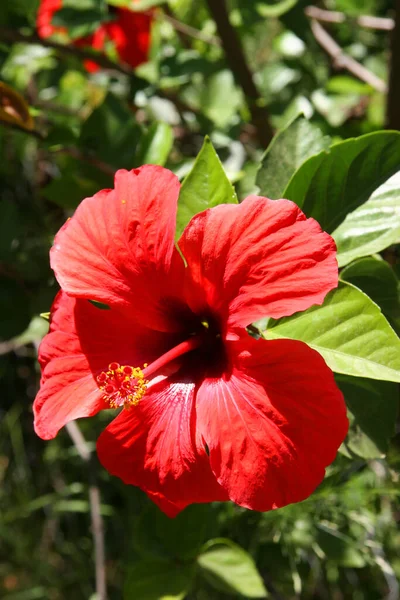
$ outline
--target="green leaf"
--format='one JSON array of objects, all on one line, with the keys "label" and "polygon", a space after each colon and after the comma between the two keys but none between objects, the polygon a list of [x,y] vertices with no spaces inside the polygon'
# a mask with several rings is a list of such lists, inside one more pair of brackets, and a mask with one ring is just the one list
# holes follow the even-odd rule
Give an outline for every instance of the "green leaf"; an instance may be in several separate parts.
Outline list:
[{"label": "green leaf", "polygon": [[400,242],[400,170],[375,191],[367,202],[349,214],[341,225],[332,233],[337,245],[339,266],[343,266],[357,258],[380,252],[392,244]]},{"label": "green leaf", "polygon": [[378,132],[347,140],[333,145],[330,149],[310,158],[296,171],[284,192],[284,197],[294,201],[305,213],[308,217],[314,217],[325,231],[331,232],[335,230],[348,214],[357,208],[367,200],[375,189],[400,169],[400,132]]},{"label": "green leaf", "polygon": [[110,310],[110,306],[104,303],[93,300],[88,300],[92,305],[101,310]]},{"label": "green leaf", "polygon": [[[347,406],[354,417],[353,435],[349,434],[347,445],[352,452],[367,459],[379,457],[387,452],[390,439],[395,435],[395,426],[398,409],[398,389],[395,383],[384,381],[376,381],[369,379],[351,377],[338,374],[335,378],[344,395]],[[367,444],[365,438],[369,441]]]},{"label": "green leaf", "polygon": [[329,147],[329,137],[324,136],[318,127],[310,122],[302,116],[298,116],[285,127],[277,133],[263,156],[255,183],[260,187],[260,194],[273,199],[282,198],[285,189],[295,171],[310,157]]},{"label": "green leaf", "polygon": [[136,161],[139,165],[145,164],[164,165],[167,159],[173,144],[173,132],[171,126],[164,122],[153,122],[146,133],[142,138],[139,145]]},{"label": "green leaf", "polygon": [[[48,322],[50,319],[50,313],[43,313],[39,316],[33,317],[28,326],[21,334],[15,337],[10,340],[10,347],[15,350],[28,344],[35,343],[39,343],[47,332],[49,327]],[[45,318],[44,315],[48,315]]]},{"label": "green leaf", "polygon": [[246,551],[229,540],[217,539],[209,541],[207,545],[210,549],[199,555],[197,562],[201,569],[201,573],[213,587],[220,591],[230,594],[240,595],[250,598],[267,598],[267,592],[264,586],[262,579],[252,558]]},{"label": "green leaf", "polygon": [[366,562],[362,552],[361,548],[357,547],[357,542],[349,537],[337,531],[335,528],[325,524],[319,524],[317,540],[318,544],[325,554],[327,558],[333,561],[337,564],[341,566],[353,568],[361,568],[365,566]]},{"label": "green leaf", "polygon": [[182,600],[186,595],[191,587],[194,574],[194,565],[190,564],[177,564],[171,561],[153,560],[142,560],[137,562],[134,566],[130,568],[124,589],[124,600]]},{"label": "green leaf", "polygon": [[150,8],[164,4],[168,1],[166,0],[134,0],[134,2],[131,0],[107,0],[108,4],[121,7],[129,7],[130,10],[140,12],[147,10]]},{"label": "green leaf", "polygon": [[281,16],[290,10],[297,4],[298,0],[279,0],[276,2],[273,0],[259,0],[256,5],[256,9],[260,15],[265,18],[274,17],[279,17]]},{"label": "green leaf", "polygon": [[353,262],[341,271],[341,279],[349,282],[360,289],[370,297],[382,310],[385,314],[394,318],[400,317],[400,307],[399,284],[396,274],[387,262],[379,258],[373,257],[366,257]]},{"label": "green leaf", "polygon": [[287,338],[301,340],[319,352],[334,372],[360,377],[400,382],[400,341],[381,312],[378,306],[365,294],[353,286],[341,281],[339,287],[328,294],[322,306],[313,307],[308,310],[280,320],[277,325],[265,331],[264,336],[268,339]]},{"label": "green leaf", "polygon": [[54,178],[42,191],[43,196],[52,202],[63,208],[71,209],[75,209],[84,198],[94,195],[99,189],[99,185],[95,181],[81,175],[78,170],[68,169],[61,171],[60,178]]},{"label": "green leaf", "polygon": [[201,108],[204,113],[217,127],[224,128],[229,125],[241,102],[241,94],[236,86],[232,71],[225,69],[213,74],[207,78],[206,86],[201,94],[200,102]]},{"label": "green leaf", "polygon": [[226,175],[216,152],[209,138],[206,137],[192,169],[183,182],[179,197],[178,205],[176,238],[179,238],[187,224],[193,216],[206,209],[224,203],[236,203],[238,202],[235,190]]},{"label": "green leaf", "polygon": [[211,519],[210,506],[206,504],[191,505],[181,512],[174,519],[170,519],[153,504],[149,504],[137,519],[135,529],[135,535],[132,542],[136,551],[144,558],[177,559],[186,561],[195,557],[207,537],[207,533]]},{"label": "green leaf", "polygon": [[132,169],[135,163],[136,148],[141,135],[141,130],[128,107],[115,96],[109,93],[101,105],[95,109],[84,123],[81,130],[80,143],[83,150],[104,162],[117,168],[123,168]]},{"label": "green leaf", "polygon": [[67,29],[69,37],[73,39],[83,37],[92,33],[101,25],[103,15],[95,10],[76,10],[68,7],[64,7],[55,13],[51,21],[52,25],[56,27],[61,27]]}]

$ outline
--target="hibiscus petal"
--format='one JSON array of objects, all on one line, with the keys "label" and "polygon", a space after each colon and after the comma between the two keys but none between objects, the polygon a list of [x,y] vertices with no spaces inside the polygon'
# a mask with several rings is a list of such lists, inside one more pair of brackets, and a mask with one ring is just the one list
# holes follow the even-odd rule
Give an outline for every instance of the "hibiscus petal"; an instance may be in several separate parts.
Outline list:
[{"label": "hibiscus petal", "polygon": [[289,340],[257,341],[248,337],[227,345],[233,365],[231,374],[223,378],[204,381],[197,394],[197,426],[199,434],[209,448],[211,467],[219,483],[227,492],[231,500],[242,506],[261,511],[265,511],[303,500],[311,494],[324,477],[325,469],[334,459],[338,448],[346,435],[348,425],[343,397],[336,385],[332,373],[318,353],[301,342]]},{"label": "hibiscus petal", "polygon": [[[163,331],[176,330],[178,326],[175,320],[169,318],[164,305],[165,299],[174,289],[174,280],[170,271],[172,258],[175,253],[174,238],[179,182],[175,175],[161,167],[148,165],[129,172],[122,170],[118,171],[115,178],[115,189],[102,191],[81,203],[74,215],[57,234],[51,253],[51,264],[62,289],[72,296],[96,300],[111,306],[124,306],[131,318],[150,327]],[[184,272],[183,260],[174,262],[177,281],[182,277],[178,265]]]},{"label": "hibiscus petal", "polygon": [[149,11],[142,13],[122,8],[117,9],[117,17],[115,21],[111,21],[105,25],[109,38],[114,42],[116,50],[122,60],[134,68],[147,61],[150,44],[150,33],[152,17]]},{"label": "hibiscus petal", "polygon": [[59,11],[62,7],[62,0],[41,0],[38,10],[37,14],[36,23],[37,30],[39,37],[46,39],[55,33],[65,32],[65,28],[53,26],[52,21],[54,14]]},{"label": "hibiscus petal", "polygon": [[195,414],[194,410],[195,384],[191,382],[167,380],[151,388],[140,404],[129,411],[123,410],[100,436],[97,443],[97,450],[100,461],[110,473],[119,477],[126,483],[139,486],[153,499],[166,514],[173,515],[190,504],[227,499],[227,495],[220,487],[211,471],[208,458],[203,446],[199,451],[196,447],[195,436]]},{"label": "hibiscus petal", "polygon": [[323,302],[325,295],[338,284],[338,272],[334,239],[322,230],[314,219],[307,219],[295,204],[287,200],[273,201],[262,197],[250,196],[241,205],[221,205],[199,214],[192,219],[179,240],[179,245],[188,264],[186,290],[187,299],[192,309],[197,312],[206,311],[207,307],[219,312],[223,319],[228,319],[228,326],[246,326],[257,319],[268,316],[276,318],[289,315]]},{"label": "hibiscus petal", "polygon": [[52,439],[68,421],[83,417],[90,416],[110,406],[102,400],[103,394],[98,388],[95,378],[100,371],[106,371],[111,361],[134,366],[142,366],[144,362],[153,360],[158,350],[170,346],[169,336],[140,328],[135,324],[128,321],[116,310],[101,310],[85,300],[71,298],[61,291],[57,296],[52,308],[50,331],[43,340],[39,349],[39,359],[42,369],[41,388],[34,402],[35,432],[44,439]]}]

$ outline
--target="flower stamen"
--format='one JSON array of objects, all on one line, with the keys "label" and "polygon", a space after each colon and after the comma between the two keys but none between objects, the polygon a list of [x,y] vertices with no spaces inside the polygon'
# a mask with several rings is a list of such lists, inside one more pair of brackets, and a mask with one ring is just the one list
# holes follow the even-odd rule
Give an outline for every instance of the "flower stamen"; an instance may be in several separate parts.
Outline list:
[{"label": "flower stamen", "polygon": [[100,372],[96,377],[96,381],[99,388],[104,393],[103,400],[107,402],[111,408],[129,408],[137,405],[146,393],[149,382],[147,378],[154,375],[167,364],[185,354],[199,347],[203,341],[203,337],[199,335],[191,338],[179,344],[158,358],[149,365],[145,363],[142,370],[140,367],[133,367],[129,365],[121,365],[116,362],[111,362],[108,366],[108,370]]},{"label": "flower stamen", "polygon": [[147,386],[148,382],[145,378],[143,370],[138,367],[132,367],[128,365],[120,366],[118,362],[110,363],[107,372],[103,371],[96,377],[96,381],[99,388],[104,393],[103,400],[109,403],[111,408],[118,408],[120,407],[129,408],[138,404],[147,391]]}]

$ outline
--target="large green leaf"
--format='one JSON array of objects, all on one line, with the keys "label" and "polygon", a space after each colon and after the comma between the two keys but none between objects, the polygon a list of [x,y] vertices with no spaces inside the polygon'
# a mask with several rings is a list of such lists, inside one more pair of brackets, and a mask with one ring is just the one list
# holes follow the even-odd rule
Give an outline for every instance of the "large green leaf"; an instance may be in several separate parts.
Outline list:
[{"label": "large green leaf", "polygon": [[124,600],[182,600],[186,595],[191,587],[194,574],[194,564],[178,564],[171,561],[155,560],[140,560],[129,571],[124,590]]},{"label": "large green leaf", "polygon": [[207,117],[219,128],[225,128],[232,120],[241,102],[242,96],[237,87],[231,70],[225,69],[213,74],[207,78],[206,86],[201,94],[200,101],[202,110]]},{"label": "large green leaf", "polygon": [[335,230],[348,214],[363,204],[380,185],[400,169],[400,132],[378,132],[347,140],[333,145],[330,149],[310,158],[296,171],[284,192],[284,197],[294,201],[305,213],[308,217],[314,217],[325,231],[331,232]]},{"label": "large green leaf", "polygon": [[352,452],[364,458],[375,458],[387,452],[390,439],[395,433],[395,425],[398,408],[398,387],[395,383],[384,381],[376,381],[369,379],[351,377],[343,375],[336,375],[336,380],[345,397],[346,404],[354,417],[354,422],[348,437],[347,446]]},{"label": "large green leaf", "polygon": [[164,122],[153,122],[146,133],[143,135],[139,145],[136,161],[137,165],[147,164],[164,165],[167,159],[173,144],[173,134],[171,126]]},{"label": "large green leaf", "polygon": [[132,542],[136,551],[143,557],[185,560],[189,560],[195,557],[207,537],[207,532],[211,517],[210,506],[206,504],[191,505],[181,512],[174,519],[170,519],[153,504],[149,504],[136,521],[135,534]]},{"label": "large green leaf", "polygon": [[320,129],[302,116],[298,116],[276,135],[267,149],[264,155],[257,175],[256,182],[260,189],[260,194],[269,198],[275,199],[282,198],[285,189],[295,171],[310,157],[329,147],[329,137],[323,135]]},{"label": "large green leaf", "polygon": [[216,152],[209,138],[206,137],[191,171],[185,179],[182,185],[179,197],[178,205],[176,238],[179,238],[182,232],[192,217],[198,213],[211,207],[216,206],[222,203],[236,203],[238,202],[235,190],[226,175]]},{"label": "large green leaf", "polygon": [[317,541],[327,558],[333,561],[340,566],[355,568],[361,568],[365,566],[366,562],[362,549],[356,541],[336,530],[334,527],[327,524],[319,524]]},{"label": "large green leaf", "polygon": [[320,353],[333,371],[344,374],[381,380],[400,382],[400,340],[392,329],[376,304],[362,292],[353,286],[341,281],[339,287],[328,294],[322,306],[312,308],[308,310],[280,320],[277,324],[263,333],[266,338],[289,338],[303,341]]},{"label": "large green leaf", "polygon": [[109,93],[101,105],[96,108],[82,125],[80,140],[80,145],[83,151],[112,166],[130,169],[135,166],[135,162],[137,145],[141,135],[141,129],[126,104],[121,101],[114,95]]},{"label": "large green leaf", "polygon": [[338,258],[339,266],[344,266],[356,258],[379,252],[394,243],[400,242],[400,170],[375,191],[367,202],[349,214],[344,221],[333,233],[338,249]]},{"label": "large green leaf", "polygon": [[209,541],[207,545],[209,549],[199,555],[197,561],[201,569],[201,573],[213,587],[223,592],[233,595],[240,595],[250,598],[263,598],[267,597],[267,592],[265,588],[261,577],[251,556],[244,550],[229,540],[218,539]]},{"label": "large green leaf", "polygon": [[368,295],[372,300],[377,303],[385,314],[394,318],[400,317],[400,306],[399,283],[395,272],[387,262],[379,258],[370,256],[363,258],[353,262],[341,271],[341,279],[350,282]]}]

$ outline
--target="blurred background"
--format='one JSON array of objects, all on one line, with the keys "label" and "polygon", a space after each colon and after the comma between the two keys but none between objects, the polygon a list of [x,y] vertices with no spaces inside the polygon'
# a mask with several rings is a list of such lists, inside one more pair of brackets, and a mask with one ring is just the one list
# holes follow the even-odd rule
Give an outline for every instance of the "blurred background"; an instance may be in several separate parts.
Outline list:
[{"label": "blurred background", "polygon": [[[225,503],[191,507],[171,522],[136,488],[127,487],[100,468],[92,452],[98,435],[110,418],[104,413],[61,432],[55,440],[45,443],[33,434],[32,405],[40,377],[36,350],[48,326],[45,316],[58,289],[47,258],[54,234],[83,198],[112,185],[114,170],[148,163],[163,164],[182,178],[190,171],[205,135],[209,135],[240,198],[256,191],[256,170],[273,133],[301,112],[335,141],[386,128],[400,129],[400,33],[395,30],[396,7],[400,23],[400,2],[392,0],[325,0],[312,5],[302,0],[179,0],[134,2],[89,0],[2,0],[0,7],[0,595],[3,600],[176,599],[271,598],[277,600],[395,600],[399,598],[400,555],[399,504],[400,440],[389,423],[398,406],[398,384],[383,382],[382,396],[388,400],[385,409],[376,406],[376,426],[390,420],[379,442],[355,426],[319,490],[305,502],[262,515]],[[392,300],[381,306],[395,328],[400,324],[398,277],[400,273],[399,246],[392,245],[383,255],[391,269]]]}]

